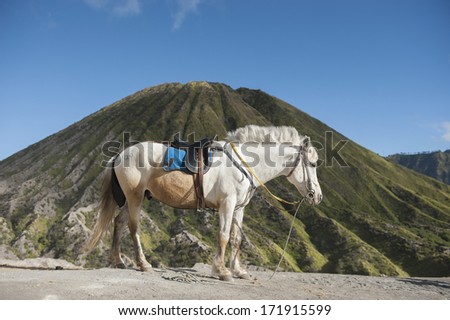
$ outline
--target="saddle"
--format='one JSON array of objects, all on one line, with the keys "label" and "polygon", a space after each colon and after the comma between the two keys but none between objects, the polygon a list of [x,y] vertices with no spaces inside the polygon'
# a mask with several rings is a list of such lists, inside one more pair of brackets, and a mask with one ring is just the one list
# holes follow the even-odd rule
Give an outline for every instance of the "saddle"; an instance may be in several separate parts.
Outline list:
[{"label": "saddle", "polygon": [[186,170],[193,175],[194,183],[197,199],[197,209],[203,209],[206,207],[203,188],[203,175],[209,171],[212,161],[210,151],[210,147],[217,138],[217,136],[212,138],[206,137],[198,141],[190,142],[181,140],[180,135],[178,134],[174,136],[174,140],[170,143],[171,147],[186,151],[185,164]]},{"label": "saddle", "polygon": [[197,174],[202,170],[203,174],[207,173],[211,165],[210,148],[212,144],[217,138],[217,135],[213,138],[206,137],[198,141],[190,142],[181,140],[178,133],[174,138],[170,145],[174,148],[179,149],[186,151],[185,166],[188,171],[193,174]]}]

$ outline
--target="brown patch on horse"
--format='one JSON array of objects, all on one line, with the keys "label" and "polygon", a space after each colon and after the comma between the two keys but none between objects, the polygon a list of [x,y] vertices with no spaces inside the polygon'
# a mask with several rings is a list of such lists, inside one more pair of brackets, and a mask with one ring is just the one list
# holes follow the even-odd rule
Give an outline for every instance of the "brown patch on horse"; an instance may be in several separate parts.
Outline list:
[{"label": "brown patch on horse", "polygon": [[151,177],[148,183],[147,187],[150,191],[153,198],[166,204],[173,207],[187,209],[197,209],[197,199],[194,187],[193,176],[179,171],[164,172],[162,169],[161,172]]}]

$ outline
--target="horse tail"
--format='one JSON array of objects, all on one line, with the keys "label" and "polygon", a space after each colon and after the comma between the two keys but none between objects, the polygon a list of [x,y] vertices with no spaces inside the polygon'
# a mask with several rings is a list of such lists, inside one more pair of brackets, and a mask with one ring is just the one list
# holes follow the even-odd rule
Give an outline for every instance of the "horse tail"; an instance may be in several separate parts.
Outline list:
[{"label": "horse tail", "polygon": [[98,217],[91,236],[85,247],[85,251],[88,252],[92,251],[98,244],[109,227],[114,218],[114,216],[117,206],[122,207],[125,203],[126,199],[122,189],[118,181],[114,168],[115,157],[108,164],[108,166],[105,171],[102,184],[102,192],[100,200]]}]

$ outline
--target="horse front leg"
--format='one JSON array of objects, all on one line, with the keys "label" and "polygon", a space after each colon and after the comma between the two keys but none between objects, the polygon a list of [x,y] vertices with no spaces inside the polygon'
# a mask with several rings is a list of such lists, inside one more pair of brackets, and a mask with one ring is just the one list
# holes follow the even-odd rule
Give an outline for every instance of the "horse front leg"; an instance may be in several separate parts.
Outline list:
[{"label": "horse front leg", "polygon": [[250,279],[248,272],[243,268],[241,267],[239,258],[240,252],[240,247],[242,240],[243,234],[242,227],[244,208],[241,208],[235,211],[232,225],[231,230],[231,241],[230,239],[232,249],[231,254],[231,267],[234,278],[235,277],[243,279]]},{"label": "horse front leg", "polygon": [[213,260],[213,275],[217,275],[221,281],[232,281],[232,275],[230,271],[226,268],[225,259],[226,248],[230,238],[230,234],[231,226],[233,218],[234,207],[235,205],[231,200],[222,204],[219,208],[219,227],[218,246],[218,250]]},{"label": "horse front leg", "polygon": [[139,224],[140,212],[141,204],[143,199],[142,198],[138,199],[128,199],[128,207],[129,211],[128,226],[130,231],[130,235],[133,241],[136,258],[137,265],[141,271],[152,271],[152,267],[150,263],[148,263],[143,252],[140,239],[139,232]]},{"label": "horse front leg", "polygon": [[125,210],[121,210],[119,214],[114,221],[114,231],[110,259],[112,268],[121,268],[125,270],[126,266],[120,255],[120,242],[122,235],[124,226],[128,219],[128,215]]}]

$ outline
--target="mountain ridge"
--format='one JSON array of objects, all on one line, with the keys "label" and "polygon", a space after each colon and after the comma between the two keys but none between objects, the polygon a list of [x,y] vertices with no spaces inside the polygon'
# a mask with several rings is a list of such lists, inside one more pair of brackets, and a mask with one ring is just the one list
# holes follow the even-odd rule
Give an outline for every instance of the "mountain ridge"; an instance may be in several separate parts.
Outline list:
[{"label": "mountain ridge", "polygon": [[[233,89],[225,84],[205,82],[192,82],[186,84],[172,83],[146,88],[105,107],[60,131],[0,162],[0,231],[0,246],[21,258],[44,257],[64,258],[74,263],[90,267],[107,266],[108,238],[91,255],[84,255],[80,249],[90,234],[96,214],[95,205],[98,198],[102,168],[100,164],[109,158],[104,149],[106,142],[119,141],[125,147],[133,141],[168,140],[179,131],[184,138],[193,133],[198,137],[218,134],[222,139],[228,131],[249,124],[294,126],[302,134],[309,135],[319,148],[321,159],[325,159],[325,148],[335,147],[340,140],[349,140],[339,152],[349,166],[339,166],[333,159],[331,165],[318,168],[318,176],[324,192],[324,203],[315,208],[305,206],[300,212],[282,267],[286,270],[341,273],[444,276],[450,273],[450,187],[391,162],[356,144],[323,123],[283,101],[259,90],[245,88]],[[187,266],[199,262],[209,262],[214,251],[217,228],[217,216],[213,213],[198,213],[170,208],[154,201],[144,203],[141,222],[143,248],[154,265]],[[273,268],[278,261],[292,217],[292,208],[265,197],[263,191],[258,190],[244,215],[245,240],[243,244],[244,262]],[[298,193],[282,178],[269,183],[269,188],[289,199],[299,198]],[[133,256],[131,241],[124,237],[128,241],[124,246],[124,256]],[[326,131],[332,132],[334,141],[325,141]]]},{"label": "mountain ridge", "polygon": [[419,153],[409,154],[400,153],[391,155],[386,158],[389,160],[426,175],[434,178],[447,184],[450,184],[450,148],[449,150],[441,151],[423,152]]}]

